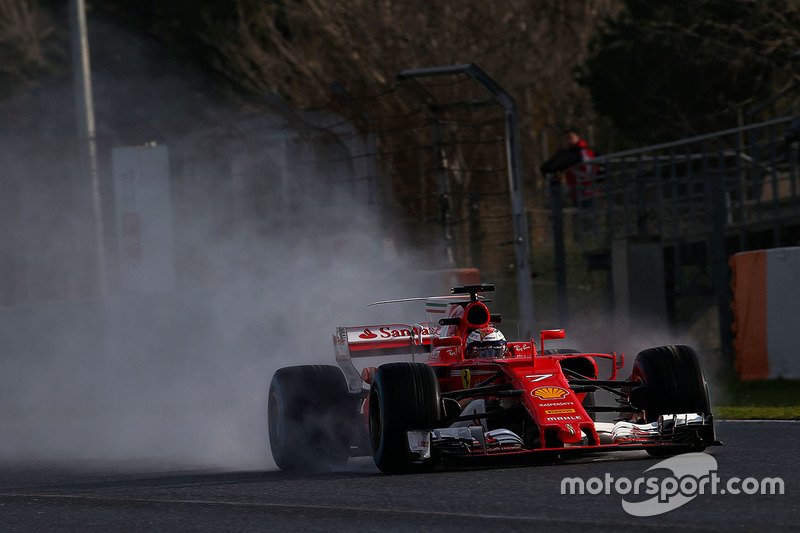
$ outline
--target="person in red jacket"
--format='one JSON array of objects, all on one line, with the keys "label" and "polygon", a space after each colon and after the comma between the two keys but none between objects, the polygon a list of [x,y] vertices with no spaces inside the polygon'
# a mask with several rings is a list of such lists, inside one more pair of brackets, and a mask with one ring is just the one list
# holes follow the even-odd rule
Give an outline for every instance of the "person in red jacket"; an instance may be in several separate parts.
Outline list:
[{"label": "person in red jacket", "polygon": [[597,192],[594,187],[594,180],[596,172],[594,165],[578,165],[578,163],[594,158],[594,154],[586,141],[580,137],[574,128],[568,128],[564,133],[562,138],[563,146],[539,168],[543,174],[553,174],[562,171],[564,179],[569,191],[569,197],[572,204],[582,208],[590,207]]}]

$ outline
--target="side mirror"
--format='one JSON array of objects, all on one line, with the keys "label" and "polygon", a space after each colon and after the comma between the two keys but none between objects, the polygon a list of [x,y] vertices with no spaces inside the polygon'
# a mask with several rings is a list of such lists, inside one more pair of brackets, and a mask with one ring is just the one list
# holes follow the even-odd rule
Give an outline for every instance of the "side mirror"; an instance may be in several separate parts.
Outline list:
[{"label": "side mirror", "polygon": [[432,342],[433,346],[437,347],[442,346],[460,346],[462,341],[460,336],[452,336],[450,337],[434,337]]},{"label": "side mirror", "polygon": [[557,330],[544,330],[540,331],[540,348],[542,353],[544,353],[544,340],[561,339],[565,338],[565,329],[559,329]]}]

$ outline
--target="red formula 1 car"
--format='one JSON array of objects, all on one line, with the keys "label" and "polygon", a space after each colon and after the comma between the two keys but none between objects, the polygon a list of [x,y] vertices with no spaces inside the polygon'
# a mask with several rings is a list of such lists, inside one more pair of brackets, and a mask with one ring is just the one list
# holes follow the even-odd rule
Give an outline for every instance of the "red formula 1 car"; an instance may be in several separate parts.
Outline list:
[{"label": "red formula 1 car", "polygon": [[[269,388],[268,419],[272,455],[280,469],[318,468],[347,461],[348,457],[371,454],[379,470],[389,473],[411,472],[450,462],[488,463],[495,461],[531,462],[576,454],[607,451],[642,450],[657,456],[702,450],[716,443],[706,377],[693,349],[687,346],[661,346],[639,352],[628,380],[616,380],[617,370],[623,367],[623,355],[542,349],[546,340],[564,338],[564,330],[541,331],[539,351],[533,342],[506,342],[493,325],[501,322],[500,315],[491,314],[481,293],[494,290],[494,285],[483,284],[452,288],[453,295],[425,298],[428,321],[412,325],[396,324],[337,328],[333,339],[338,366],[316,365],[285,367],[276,372]],[[389,357],[411,359],[357,370],[353,359]],[[595,391],[610,392],[612,406],[595,405]],[[595,422],[597,412],[619,413],[614,422]],[[606,380],[598,377],[598,363],[606,362],[611,374]]]}]

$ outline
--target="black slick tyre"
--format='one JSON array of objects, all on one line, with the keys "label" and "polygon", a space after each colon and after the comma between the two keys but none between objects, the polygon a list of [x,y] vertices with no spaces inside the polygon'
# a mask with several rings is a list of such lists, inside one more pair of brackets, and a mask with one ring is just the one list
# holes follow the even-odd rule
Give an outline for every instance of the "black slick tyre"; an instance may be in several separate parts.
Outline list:
[{"label": "black slick tyre", "polygon": [[352,424],[348,423],[355,415],[356,408],[355,401],[351,399],[344,376],[338,367],[327,365],[305,365],[281,368],[274,375],[270,384],[268,400],[268,422],[270,446],[275,463],[281,470],[322,470],[345,463],[349,455],[349,434]]},{"label": "black slick tyre", "polygon": [[[690,346],[676,345],[650,348],[639,353],[634,364],[631,380],[638,381],[647,386],[648,391],[646,404],[635,406],[641,408],[644,421],[649,423],[657,421],[660,415],[690,413],[710,413],[710,402],[707,378],[694,350]],[[704,446],[669,447],[662,450],[647,450],[652,455],[659,456],[690,451],[702,451]]]},{"label": "black slick tyre", "polygon": [[547,349],[543,351],[543,355],[554,355],[569,354],[580,353],[576,350],[571,348],[560,348],[558,349]]},{"label": "black slick tyre", "polygon": [[369,402],[369,429],[373,458],[377,467],[384,473],[405,473],[417,471],[429,466],[413,457],[408,446],[407,431],[412,430],[433,430],[441,420],[441,403],[439,385],[434,371],[430,366],[418,363],[390,363],[379,366],[371,383]]}]

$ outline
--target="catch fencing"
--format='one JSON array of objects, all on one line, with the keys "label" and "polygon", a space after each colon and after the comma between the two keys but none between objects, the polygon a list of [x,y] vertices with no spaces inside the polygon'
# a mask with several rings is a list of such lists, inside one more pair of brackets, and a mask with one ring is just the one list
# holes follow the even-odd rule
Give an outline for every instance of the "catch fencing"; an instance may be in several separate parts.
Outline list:
[{"label": "catch fencing", "polygon": [[800,185],[798,181],[798,143],[786,134],[792,117],[786,117],[762,123],[597,158],[590,162],[597,172],[590,196],[595,199],[577,213],[578,224],[591,229],[579,234],[580,246],[585,249],[609,247],[614,240],[636,236],[657,235],[668,243],[707,238],[716,230],[738,237],[741,249],[748,249],[754,230],[769,230],[774,246],[795,242],[796,238],[789,227],[800,211]]},{"label": "catch fencing", "polygon": [[[798,244],[797,220],[800,215],[797,142],[791,140],[792,117],[782,118],[653,146],[606,155],[587,163],[597,172],[586,200],[580,206],[567,204],[567,194],[557,187],[542,195],[536,161],[529,155],[531,139],[523,136],[524,204],[537,303],[551,312],[557,302],[561,308],[559,319],[568,319],[567,286],[573,287],[581,269],[608,270],[613,242],[626,239],[656,239],[664,246],[671,321],[677,325],[690,323],[711,301],[726,310],[730,299],[727,257],[741,250]],[[414,244],[429,251],[440,267],[473,267],[481,269],[485,279],[513,285],[514,266],[513,212],[509,201],[507,139],[502,114],[493,100],[464,73],[444,77],[404,80],[374,99],[346,99],[349,107],[333,102],[326,109],[356,125],[357,135],[368,134],[375,151],[377,181],[383,184],[383,206],[397,218]],[[606,295],[610,293],[610,278],[594,277],[590,282]],[[585,191],[577,190],[576,198],[582,198]]]}]

